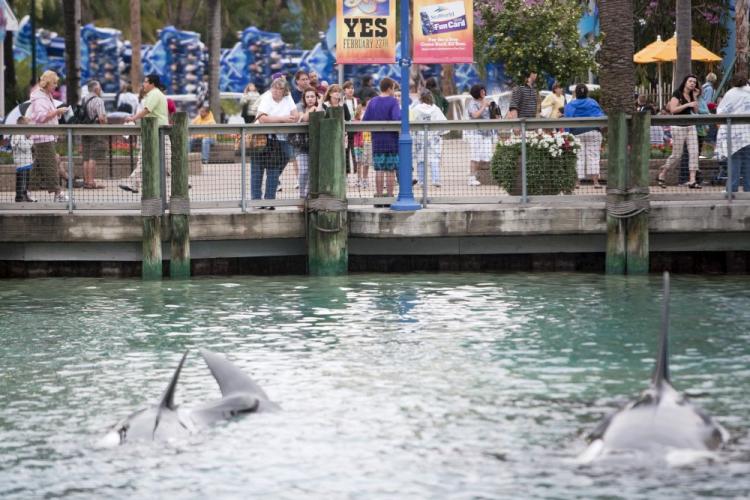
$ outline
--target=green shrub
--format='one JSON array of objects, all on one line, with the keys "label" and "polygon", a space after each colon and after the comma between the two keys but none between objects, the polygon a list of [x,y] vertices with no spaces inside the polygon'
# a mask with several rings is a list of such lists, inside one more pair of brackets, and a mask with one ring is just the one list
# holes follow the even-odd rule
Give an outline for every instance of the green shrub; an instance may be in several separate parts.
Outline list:
[{"label": "green shrub", "polygon": [[[577,180],[576,161],[580,143],[569,133],[549,133],[538,131],[527,133],[526,153],[527,191],[529,195],[544,195],[571,194],[575,188]],[[492,175],[499,185],[510,194],[517,195],[521,193],[521,138],[515,135],[498,143],[492,158],[491,165]]]}]

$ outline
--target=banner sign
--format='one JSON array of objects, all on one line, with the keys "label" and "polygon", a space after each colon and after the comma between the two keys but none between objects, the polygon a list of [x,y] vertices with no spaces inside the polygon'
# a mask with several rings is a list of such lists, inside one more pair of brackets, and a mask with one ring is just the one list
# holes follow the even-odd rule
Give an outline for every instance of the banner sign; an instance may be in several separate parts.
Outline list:
[{"label": "banner sign", "polygon": [[418,64],[427,63],[473,63],[473,0],[414,0],[413,5],[414,18],[413,23],[413,62]]},{"label": "banner sign", "polygon": [[395,23],[396,0],[337,0],[337,18],[336,31],[337,35],[336,52],[336,62],[342,64],[395,64],[396,31]]}]

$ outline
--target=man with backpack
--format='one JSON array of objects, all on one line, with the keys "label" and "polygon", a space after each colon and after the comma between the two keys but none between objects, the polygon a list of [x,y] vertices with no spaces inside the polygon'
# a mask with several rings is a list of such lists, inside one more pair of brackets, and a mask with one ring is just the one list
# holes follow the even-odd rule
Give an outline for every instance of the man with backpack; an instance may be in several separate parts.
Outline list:
[{"label": "man with backpack", "polygon": [[[104,136],[90,135],[82,136],[84,190],[85,189],[103,189],[105,186],[95,183],[96,165],[96,160],[102,156],[106,148]],[[107,124],[107,118],[104,101],[101,96],[102,90],[100,83],[95,80],[90,80],[87,85],[89,94],[82,102],[79,114],[83,114],[76,122],[83,124]]]}]

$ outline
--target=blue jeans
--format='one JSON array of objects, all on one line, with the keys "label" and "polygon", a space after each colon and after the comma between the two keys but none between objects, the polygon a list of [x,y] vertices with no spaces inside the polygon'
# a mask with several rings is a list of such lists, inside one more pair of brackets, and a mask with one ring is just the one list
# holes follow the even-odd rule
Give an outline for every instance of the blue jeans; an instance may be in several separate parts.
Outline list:
[{"label": "blue jeans", "polygon": [[190,149],[192,150],[199,140],[201,144],[201,159],[202,163],[209,163],[210,150],[211,146],[215,143],[214,139],[206,137],[207,138],[198,139],[200,138],[191,139],[190,143]]},{"label": "blue jeans", "polygon": [[[275,199],[280,176],[292,155],[292,149],[288,142],[274,139],[269,139],[266,147],[260,151],[254,151],[251,155],[251,199]],[[266,180],[265,185],[265,196],[262,192],[263,177],[264,171]]]},{"label": "blue jeans", "polygon": [[732,163],[731,173],[732,175],[732,181],[731,188],[732,192],[737,192],[739,188],[739,182],[740,174],[743,178],[743,192],[750,192],[750,145],[748,145],[731,155]]}]

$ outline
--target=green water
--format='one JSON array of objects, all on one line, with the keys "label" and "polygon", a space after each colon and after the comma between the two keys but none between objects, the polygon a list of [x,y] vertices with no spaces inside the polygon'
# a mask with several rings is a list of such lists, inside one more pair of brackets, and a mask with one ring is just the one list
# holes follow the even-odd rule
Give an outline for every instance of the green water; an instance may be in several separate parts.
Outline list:
[{"label": "green water", "polygon": [[[583,468],[573,460],[585,447],[583,436],[605,415],[646,387],[653,362],[661,296],[660,277],[630,278],[575,274],[417,274],[409,275],[357,275],[333,279],[299,277],[198,279],[188,282],[143,283],[136,280],[33,280],[0,282],[0,497],[6,498],[568,498],[746,498],[750,493],[750,444],[747,431],[750,408],[750,278],[672,276],[672,374],[676,387],[695,395],[693,400],[727,427],[734,439],[716,460],[683,467],[637,463],[599,463]],[[202,346],[224,354],[254,377],[283,411],[258,414],[221,424],[174,443],[131,443],[111,450],[95,445],[110,425],[131,412],[159,399],[184,349],[191,349],[178,390],[177,401],[189,405],[217,397],[218,388],[195,350]]]}]

